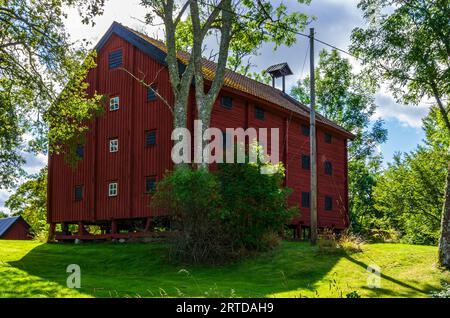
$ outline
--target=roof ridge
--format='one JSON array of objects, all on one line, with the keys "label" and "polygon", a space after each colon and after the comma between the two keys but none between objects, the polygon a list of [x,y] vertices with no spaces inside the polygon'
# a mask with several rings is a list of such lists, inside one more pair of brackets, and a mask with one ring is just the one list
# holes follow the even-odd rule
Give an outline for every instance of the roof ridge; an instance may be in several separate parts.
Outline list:
[{"label": "roof ridge", "polygon": [[[268,84],[256,80],[250,77],[227,68],[225,70],[225,75],[224,86],[226,86],[254,96],[262,99],[286,109],[297,112],[308,118],[309,116],[310,108],[288,94]],[[167,54],[167,47],[165,43],[148,35],[115,21],[114,21],[111,28],[116,24],[135,34],[150,44],[155,46],[164,53]],[[327,118],[323,115],[317,112],[316,111],[318,121],[344,133],[350,138],[354,137],[354,135],[338,124]],[[217,63],[202,56],[204,72],[203,76],[207,79],[212,80],[213,76],[211,67],[215,68],[217,67]],[[189,52],[183,51],[177,51],[177,58],[184,64],[183,59],[189,59],[191,55]],[[260,85],[258,89],[250,87],[253,82],[254,86]],[[282,64],[287,62],[279,63],[277,64]],[[208,74],[211,78],[208,78]],[[262,88],[265,88],[266,92]]]},{"label": "roof ridge", "polygon": [[6,216],[8,217],[0,218],[0,220],[12,219],[16,219],[22,217],[20,216]]},{"label": "roof ridge", "polygon": [[[266,83],[258,81],[254,79],[243,74],[237,72],[229,68],[226,68],[226,70],[235,74],[239,76],[245,77],[245,78],[255,82],[259,84],[267,86],[269,88],[273,89],[277,91],[282,92],[282,91]],[[165,43],[162,41],[158,39],[156,39],[139,31],[133,29],[127,26],[121,24],[117,22],[117,23],[126,28],[138,34],[149,38],[154,41],[158,42],[166,47],[167,47]],[[202,59],[208,62],[213,63],[217,66],[217,63],[214,61],[209,59],[202,56]],[[184,51],[180,51],[180,53],[184,54],[191,55],[191,53]],[[284,64],[287,62],[282,62],[284,63],[278,63],[280,64]]]}]

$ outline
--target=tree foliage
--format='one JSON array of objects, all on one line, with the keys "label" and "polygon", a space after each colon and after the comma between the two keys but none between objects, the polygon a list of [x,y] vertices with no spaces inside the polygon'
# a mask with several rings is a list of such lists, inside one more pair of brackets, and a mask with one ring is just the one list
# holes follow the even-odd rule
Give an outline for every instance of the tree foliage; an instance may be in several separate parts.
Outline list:
[{"label": "tree foliage", "polygon": [[[378,78],[387,80],[391,91],[398,100],[407,103],[418,104],[426,98],[434,99],[442,121],[446,128],[445,135],[450,136],[449,94],[450,90],[450,23],[448,23],[450,14],[450,0],[432,0],[428,1],[418,0],[363,0],[358,4],[368,22],[368,28],[355,28],[352,33],[352,53],[362,58],[367,71],[374,73]],[[441,233],[439,245],[439,263],[450,269],[450,184],[447,184],[442,212]],[[447,172],[447,180],[450,180],[450,161]]]},{"label": "tree foliage", "polygon": [[[86,59],[87,54],[80,44],[76,46],[72,43],[65,31],[63,20],[66,16],[64,9],[78,6],[83,22],[90,23],[95,15],[100,15],[104,0],[47,0],[37,1],[15,0],[1,0],[0,5],[0,174],[0,188],[11,187],[21,174],[21,167],[24,162],[22,155],[22,151],[47,151],[48,145],[55,146],[56,151],[62,151],[61,146],[69,140],[75,140],[86,131],[84,125],[79,125],[85,120],[91,118],[99,109],[99,96],[86,96],[84,78],[88,70],[95,66],[92,55]],[[28,146],[23,138],[25,133],[32,137]],[[50,140],[46,137],[48,132]],[[63,86],[65,90],[61,93]]]},{"label": "tree foliage", "polygon": [[440,111],[435,106],[424,120],[424,127],[426,135],[425,145],[417,147],[417,149],[407,154],[397,154],[394,158],[394,162],[390,164],[379,179],[374,191],[374,196],[376,203],[376,208],[379,212],[379,216],[384,227],[394,229],[400,232],[403,241],[416,244],[436,244],[439,238],[442,208],[444,201],[444,189],[447,173],[447,167],[450,160],[450,155],[446,147],[441,147],[442,140],[438,136],[446,129],[444,123],[439,124]]},{"label": "tree foliage", "polygon": [[[167,48],[167,61],[172,89],[175,100],[172,109],[174,116],[174,128],[186,127],[188,95],[193,79],[195,83],[195,97],[198,117],[202,122],[202,132],[209,127],[213,103],[215,102],[224,82],[225,71],[227,65],[237,70],[243,62],[244,57],[256,53],[263,42],[273,42],[276,46],[284,44],[292,45],[296,38],[293,30],[302,30],[308,21],[308,17],[304,14],[296,12],[290,14],[284,4],[274,5],[269,1],[263,0],[254,1],[214,0],[188,0],[179,2],[172,0],[159,1],[151,0],[141,0],[142,5],[151,9],[146,19],[149,24],[153,23],[156,17],[162,19],[165,29],[165,40]],[[204,82],[202,59],[207,40],[214,35],[217,39],[217,45],[215,54],[217,63],[211,83]],[[180,49],[190,53],[190,61],[183,61],[187,65],[181,73],[177,59]],[[300,3],[308,3],[308,0],[296,0]],[[207,158],[204,158],[202,167],[206,166]],[[205,141],[196,147],[205,147]],[[168,105],[167,98],[160,96]]]},{"label": "tree foliage", "polygon": [[429,1],[415,0],[362,0],[358,6],[363,12],[366,19],[370,22],[367,28],[357,28],[352,31],[352,52],[362,59],[367,70],[388,81],[390,89],[399,101],[416,104],[422,101],[425,96],[436,100],[437,106],[447,127],[447,133],[450,134],[450,118],[448,112],[448,99],[450,91],[450,25],[447,20],[450,15],[450,2],[446,0],[433,0]]},{"label": "tree foliage", "polygon": [[5,203],[5,206],[9,208],[13,216],[21,215],[30,225],[33,233],[38,237],[45,237],[47,233],[48,227],[46,220],[47,220],[47,168],[43,168],[37,175],[20,185],[12,195],[8,199]]},{"label": "tree foliage", "polygon": [[278,234],[294,214],[298,213],[298,209],[288,207],[287,200],[290,190],[282,186],[283,175],[282,170],[273,175],[261,174],[260,170],[263,164],[223,164],[215,174],[203,169],[194,170],[185,166],[168,173],[158,184],[156,193],[152,196],[152,207],[167,212],[171,215],[173,227],[179,230],[172,243],[171,254],[177,261],[185,261],[191,263],[211,263],[215,264],[229,261],[256,251],[264,251],[277,245],[279,241]]}]

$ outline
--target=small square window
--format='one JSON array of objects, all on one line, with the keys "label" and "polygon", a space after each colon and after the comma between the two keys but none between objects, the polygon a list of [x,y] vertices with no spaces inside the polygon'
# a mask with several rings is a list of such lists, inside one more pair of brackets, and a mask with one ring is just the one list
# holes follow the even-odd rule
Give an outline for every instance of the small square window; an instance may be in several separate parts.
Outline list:
[{"label": "small square window", "polygon": [[331,211],[333,208],[333,198],[330,196],[325,196],[325,210],[327,211]]},{"label": "small square window", "polygon": [[158,98],[157,97],[156,93],[155,93],[157,89],[157,85],[156,84],[152,84],[147,90],[147,101],[154,101]]},{"label": "small square window", "polygon": [[118,139],[110,139],[109,142],[109,150],[112,154],[114,152],[118,152],[119,148],[119,143]]},{"label": "small square window", "polygon": [[301,130],[303,135],[306,136],[310,136],[310,127],[306,125],[301,125]]},{"label": "small square window", "polygon": [[121,66],[122,64],[122,50],[115,50],[117,51],[110,52],[108,57],[109,69],[113,69]]},{"label": "small square window", "polygon": [[119,105],[120,101],[119,97],[114,97],[110,99],[110,103],[109,108],[110,111],[115,111],[119,109]]},{"label": "small square window", "polygon": [[155,191],[156,189],[156,177],[152,176],[153,177],[146,177],[146,181],[145,188],[146,193],[151,193]]},{"label": "small square window", "polygon": [[332,142],[332,135],[328,133],[325,133],[325,143],[331,144]]},{"label": "small square window", "polygon": [[332,163],[329,161],[325,161],[324,168],[325,166],[325,173],[326,175],[330,175],[331,177],[332,173]]},{"label": "small square window", "polygon": [[145,138],[146,146],[152,146],[156,145],[156,130],[150,130],[145,132]]},{"label": "small square window", "polygon": [[255,109],[255,118],[260,120],[264,120],[265,118],[265,110],[263,108],[256,106]]},{"label": "small square window", "polygon": [[302,163],[302,169],[309,170],[310,168],[310,156],[306,155],[302,155],[302,160],[301,165]]},{"label": "small square window", "polygon": [[304,208],[310,208],[310,193],[308,192],[302,192],[301,195],[301,206]]},{"label": "small square window", "polygon": [[74,193],[75,201],[81,201],[83,197],[83,186],[79,185],[77,186],[75,186]]},{"label": "small square window", "polygon": [[116,182],[112,183],[109,183],[108,190],[108,196],[110,197],[114,197],[118,195],[118,183]]},{"label": "small square window", "polygon": [[232,109],[232,101],[233,101],[231,97],[227,96],[221,96],[221,106],[223,106],[223,107],[228,109]]},{"label": "small square window", "polygon": [[83,145],[77,145],[76,152],[77,157],[81,159],[82,158],[84,157],[84,149]]}]

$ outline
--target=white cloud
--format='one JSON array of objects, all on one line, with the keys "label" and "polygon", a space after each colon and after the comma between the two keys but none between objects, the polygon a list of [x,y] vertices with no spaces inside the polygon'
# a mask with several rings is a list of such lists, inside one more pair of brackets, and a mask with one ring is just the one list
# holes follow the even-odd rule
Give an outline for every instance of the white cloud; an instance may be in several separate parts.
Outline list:
[{"label": "white cloud", "polygon": [[68,16],[65,22],[65,26],[73,41],[77,41],[85,39],[91,41],[94,46],[106,32],[112,23],[116,21],[134,29],[141,31],[146,31],[149,35],[157,38],[161,38],[163,34],[163,28],[156,26],[148,26],[141,22],[144,20],[147,9],[140,5],[140,1],[110,0],[106,2],[103,15],[94,18],[95,26],[85,25],[82,23],[79,15],[77,9],[72,9],[68,11]]},{"label": "white cloud", "polygon": [[4,203],[8,198],[11,194],[11,193],[5,190],[0,189],[0,212],[4,212],[9,213],[9,209],[5,207],[4,208]]},{"label": "white cloud", "polygon": [[422,119],[427,115],[429,111],[429,107],[425,104],[416,105],[405,105],[399,104],[389,95],[382,91],[381,91],[376,94],[376,102],[378,107],[374,116],[375,119],[381,118],[382,119],[396,119],[403,125],[415,128],[421,128],[422,124]]}]

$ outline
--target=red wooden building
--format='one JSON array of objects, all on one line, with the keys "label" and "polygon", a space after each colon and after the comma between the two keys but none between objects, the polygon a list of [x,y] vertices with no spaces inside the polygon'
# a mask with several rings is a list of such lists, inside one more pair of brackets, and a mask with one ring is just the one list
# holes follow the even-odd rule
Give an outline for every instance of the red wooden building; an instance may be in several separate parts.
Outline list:
[{"label": "red wooden building", "polygon": [[30,226],[20,215],[15,217],[9,217],[0,219],[0,240],[27,240],[32,238],[30,231]]},{"label": "red wooden building", "polygon": [[[120,237],[138,234],[120,234],[120,229],[129,228],[129,224],[140,224],[147,230],[156,214],[149,206],[151,196],[147,194],[173,165],[171,158],[172,115],[168,107],[153,94],[129,75],[123,68],[134,74],[143,75],[148,82],[155,82],[155,89],[170,102],[173,100],[165,61],[166,49],[164,44],[115,22],[97,45],[97,67],[88,74],[89,89],[91,93],[95,91],[108,96],[109,101],[104,114],[91,122],[86,144],[77,150],[82,159],[75,169],[66,164],[62,155],[52,155],[49,160],[48,201],[48,221],[53,229],[56,224],[62,224],[63,235],[57,236],[62,239],[66,237],[68,224],[79,224],[78,236],[88,237],[83,226],[93,224],[104,226],[106,237]],[[256,127],[279,128],[281,142],[279,158],[286,166],[286,185],[294,190],[289,200],[300,207],[301,215],[292,221],[294,225],[309,226],[309,109],[280,90],[227,70],[224,86],[213,110],[211,126],[223,129]],[[347,142],[354,135],[318,114],[317,120],[318,184],[318,226],[343,229],[348,226]],[[204,65],[206,84],[214,77],[215,63],[204,60]],[[188,112],[188,126],[193,127],[195,105],[192,97]],[[189,56],[180,53],[179,58],[181,68]],[[286,70],[286,65],[278,65],[273,71]]]}]

